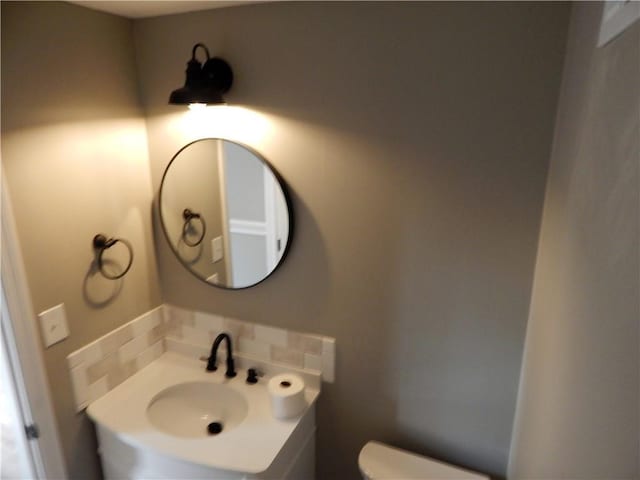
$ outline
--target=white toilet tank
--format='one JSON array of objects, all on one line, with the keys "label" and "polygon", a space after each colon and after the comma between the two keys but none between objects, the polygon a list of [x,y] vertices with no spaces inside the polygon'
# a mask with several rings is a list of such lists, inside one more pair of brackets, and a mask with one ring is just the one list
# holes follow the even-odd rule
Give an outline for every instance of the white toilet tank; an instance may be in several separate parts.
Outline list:
[{"label": "white toilet tank", "polygon": [[403,450],[399,449],[374,441],[370,441],[361,449],[358,461],[361,472],[365,480],[489,480],[489,477],[453,466]]}]

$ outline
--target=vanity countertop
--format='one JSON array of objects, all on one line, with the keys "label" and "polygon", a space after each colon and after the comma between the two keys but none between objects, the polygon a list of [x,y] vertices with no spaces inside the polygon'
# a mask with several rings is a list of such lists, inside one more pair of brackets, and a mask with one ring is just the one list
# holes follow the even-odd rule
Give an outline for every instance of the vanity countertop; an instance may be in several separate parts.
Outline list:
[{"label": "vanity countertop", "polygon": [[[214,468],[251,473],[264,472],[271,464],[304,415],[286,421],[273,418],[267,386],[270,377],[263,377],[255,386],[245,383],[246,370],[238,368],[238,375],[231,379],[225,378],[223,367],[215,372],[207,372],[202,361],[173,352],[166,352],[151,364],[125,381],[103,396],[89,405],[87,412],[91,419],[101,427],[108,430],[126,443],[139,448],[146,448],[174,458]],[[147,408],[158,393],[172,386],[191,382],[208,382],[224,385],[244,396],[248,405],[247,415],[241,423],[228,431],[216,436],[188,437],[177,437],[158,430],[151,422],[147,414]],[[308,409],[313,405],[319,394],[318,390],[307,386],[304,391]]]}]

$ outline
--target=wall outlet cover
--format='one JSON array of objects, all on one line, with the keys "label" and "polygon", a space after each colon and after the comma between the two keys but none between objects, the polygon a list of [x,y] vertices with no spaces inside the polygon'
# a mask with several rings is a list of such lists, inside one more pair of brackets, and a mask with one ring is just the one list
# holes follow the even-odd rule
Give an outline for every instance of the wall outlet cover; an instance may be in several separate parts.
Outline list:
[{"label": "wall outlet cover", "polygon": [[60,304],[42,312],[38,315],[41,325],[43,340],[46,347],[48,347],[63,340],[69,336],[69,331],[64,304]]}]

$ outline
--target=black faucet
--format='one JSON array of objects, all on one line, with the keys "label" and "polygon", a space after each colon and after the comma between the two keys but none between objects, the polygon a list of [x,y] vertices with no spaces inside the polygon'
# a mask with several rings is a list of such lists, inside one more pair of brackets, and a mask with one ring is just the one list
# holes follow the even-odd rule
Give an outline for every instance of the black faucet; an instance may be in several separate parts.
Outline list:
[{"label": "black faucet", "polygon": [[216,338],[213,343],[210,355],[207,362],[206,371],[213,371],[217,370],[216,361],[218,347],[223,340],[226,340],[227,354],[226,365],[227,363],[227,369],[225,375],[226,377],[231,378],[236,377],[236,372],[234,366],[234,362],[232,354],[232,347],[230,334],[225,333],[221,333]]}]

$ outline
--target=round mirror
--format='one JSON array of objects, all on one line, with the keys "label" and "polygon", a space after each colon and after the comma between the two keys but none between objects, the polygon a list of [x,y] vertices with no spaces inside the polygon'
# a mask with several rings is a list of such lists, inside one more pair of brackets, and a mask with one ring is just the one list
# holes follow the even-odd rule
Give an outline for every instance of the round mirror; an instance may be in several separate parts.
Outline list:
[{"label": "round mirror", "polygon": [[264,158],[248,147],[228,140],[208,138],[191,142],[178,151],[165,170],[160,188],[159,205],[163,231],[173,251],[184,266],[201,280],[223,288],[238,289],[250,287],[267,278],[281,263],[289,245],[291,224],[291,209],[283,184]]}]

